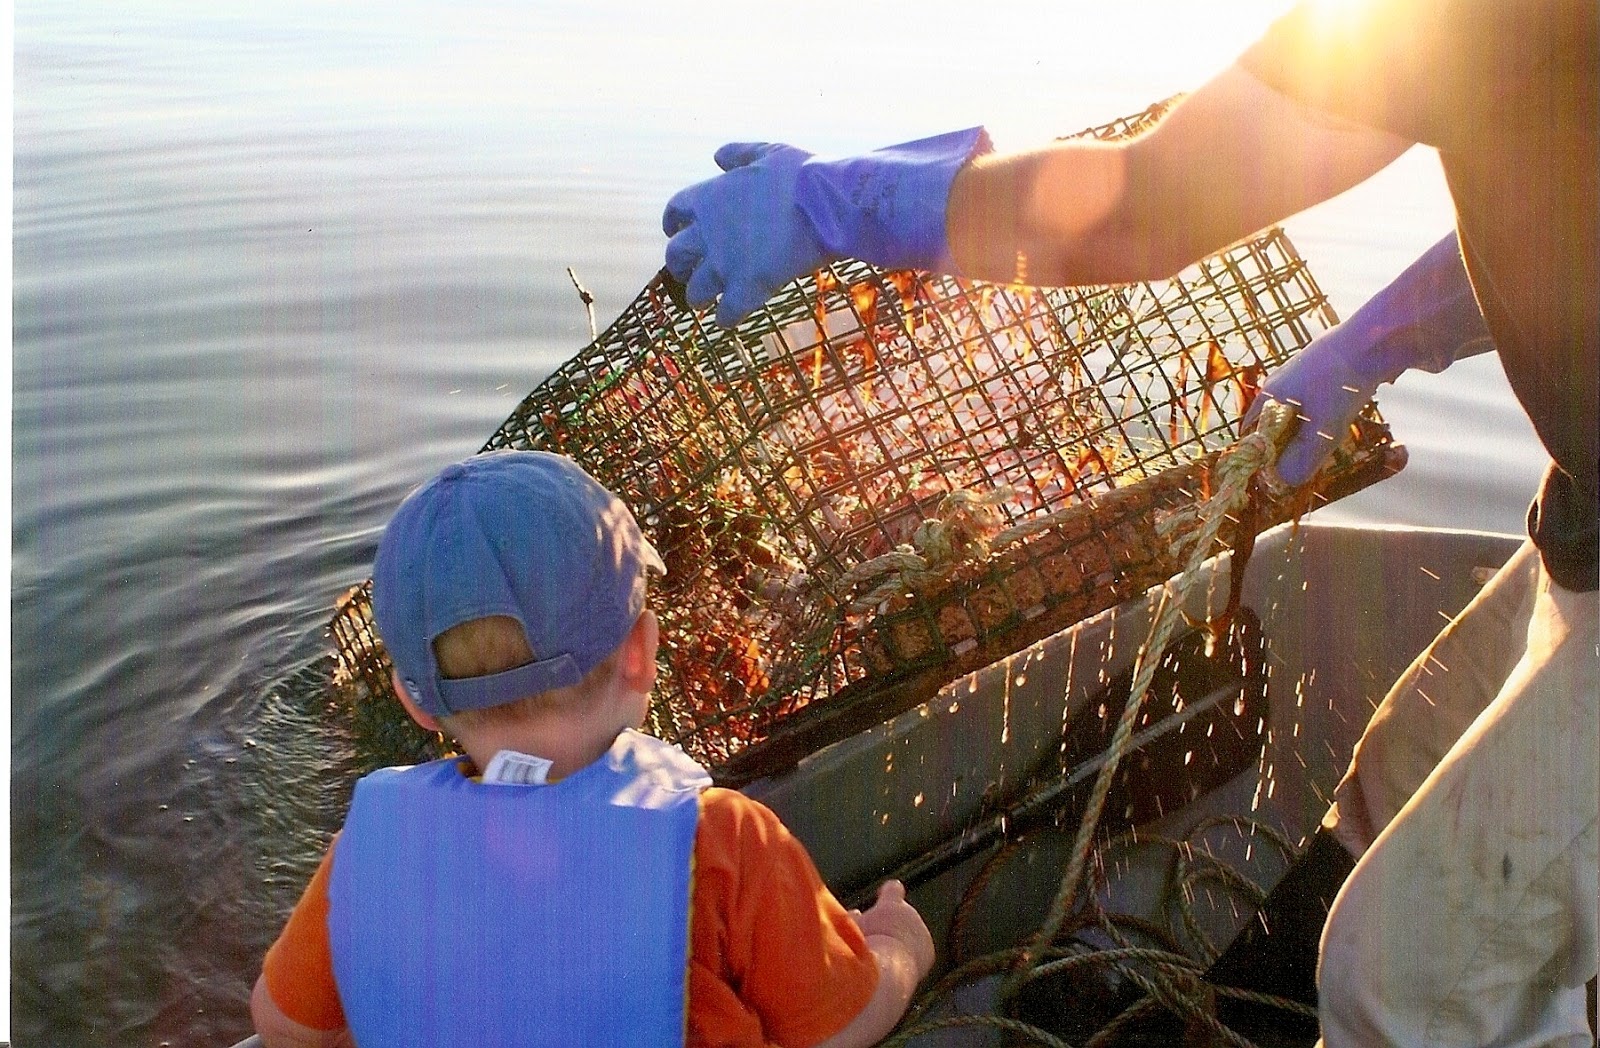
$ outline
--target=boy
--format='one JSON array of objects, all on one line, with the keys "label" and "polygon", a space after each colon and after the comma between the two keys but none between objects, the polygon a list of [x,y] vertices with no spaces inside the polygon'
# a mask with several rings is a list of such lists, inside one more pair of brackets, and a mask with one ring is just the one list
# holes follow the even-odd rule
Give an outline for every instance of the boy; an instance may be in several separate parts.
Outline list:
[{"label": "boy", "polygon": [[568,458],[540,452],[496,452],[454,464],[406,499],[385,531],[374,565],[375,620],[395,665],[395,692],[419,725],[455,736],[467,753],[410,769],[383,769],[358,783],[345,826],[266,959],[252,999],[254,1023],[267,1045],[659,1045],[868,1045],[892,1030],[935,958],[931,936],[897,882],[885,884],[870,911],[847,914],[825,888],[804,850],[769,810],[735,792],[712,788],[706,772],[675,747],[640,733],[656,671],[657,620],[644,605],[648,573],[665,570],[628,509]]}]

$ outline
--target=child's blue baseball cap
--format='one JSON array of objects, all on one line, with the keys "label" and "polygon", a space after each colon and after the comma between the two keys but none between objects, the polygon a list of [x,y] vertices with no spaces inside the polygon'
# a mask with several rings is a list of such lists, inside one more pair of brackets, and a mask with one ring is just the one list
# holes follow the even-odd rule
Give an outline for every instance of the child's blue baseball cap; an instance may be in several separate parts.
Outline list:
[{"label": "child's blue baseball cap", "polygon": [[[404,685],[422,709],[435,717],[498,705],[576,683],[619,648],[644,607],[647,571],[666,572],[660,556],[644,537],[630,509],[568,457],[543,452],[501,451],[481,454],[449,466],[405,499],[384,531],[374,564],[373,605],[377,628]],[[433,640],[456,625],[491,616],[505,616],[520,622],[536,661],[475,679],[443,679],[435,659]]]}]

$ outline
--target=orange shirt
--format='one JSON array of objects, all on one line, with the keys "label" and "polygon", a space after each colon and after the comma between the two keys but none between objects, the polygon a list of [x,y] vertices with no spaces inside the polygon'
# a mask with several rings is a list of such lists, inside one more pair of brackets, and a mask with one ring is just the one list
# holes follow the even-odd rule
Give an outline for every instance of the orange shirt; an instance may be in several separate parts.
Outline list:
[{"label": "orange shirt", "polygon": [[[862,1010],[876,987],[877,965],[858,928],[822,882],[804,848],[768,808],[734,791],[712,788],[702,794],[693,856],[687,1044],[709,1048],[812,1045],[838,1032]],[[326,923],[331,847],[264,962],[265,982],[274,1002],[289,1018],[315,1029],[335,1029],[346,1025],[334,978]]]}]

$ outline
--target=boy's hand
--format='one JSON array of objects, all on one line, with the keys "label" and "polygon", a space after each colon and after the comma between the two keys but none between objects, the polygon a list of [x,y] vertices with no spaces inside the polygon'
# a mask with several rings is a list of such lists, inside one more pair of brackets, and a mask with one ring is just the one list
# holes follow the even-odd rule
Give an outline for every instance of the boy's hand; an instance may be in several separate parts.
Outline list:
[{"label": "boy's hand", "polygon": [[865,912],[850,909],[849,915],[865,936],[878,968],[878,981],[870,1000],[848,1025],[815,1048],[863,1048],[877,1044],[894,1029],[904,1015],[917,987],[931,970],[935,959],[935,946],[926,925],[914,907],[906,900],[904,886],[892,879],[881,886],[875,904]]},{"label": "boy's hand", "polygon": [[893,938],[905,947],[916,965],[919,980],[933,968],[936,951],[930,932],[917,910],[907,901],[904,887],[897,879],[885,882],[880,888],[874,905],[865,912],[851,910],[850,915],[867,938],[877,935]]}]

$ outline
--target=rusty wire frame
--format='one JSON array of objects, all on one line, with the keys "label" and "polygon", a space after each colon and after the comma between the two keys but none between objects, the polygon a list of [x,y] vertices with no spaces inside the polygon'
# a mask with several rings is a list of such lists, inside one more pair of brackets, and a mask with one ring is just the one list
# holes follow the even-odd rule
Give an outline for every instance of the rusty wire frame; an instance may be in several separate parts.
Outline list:
[{"label": "rusty wire frame", "polygon": [[[1170,546],[1153,531],[1156,516],[1195,501],[1210,457],[1238,437],[1241,415],[1263,376],[1336,319],[1311,274],[1282,232],[1274,228],[1199,263],[1168,282],[1096,288],[1042,289],[988,285],[844,261],[788,286],[732,332],[682,303],[666,277],[653,279],[609,328],[532,391],[482,449],[533,448],[569,453],[632,506],[669,567],[653,600],[663,625],[663,671],[648,727],[714,767],[723,767],[798,711],[916,673],[954,675],[1132,595],[1169,574]],[[388,664],[370,624],[369,591],[359,586],[342,600],[332,626],[342,674],[386,695]],[[861,593],[884,581],[861,570],[896,552],[919,556],[930,570],[864,607]],[[1132,133],[1158,117],[1166,104],[1085,133],[1103,138]],[[1057,522],[1036,535],[990,550],[995,535],[1042,518]],[[1387,437],[1371,414],[1361,443],[1340,461],[1345,470]],[[955,492],[979,507],[944,531]]]}]

